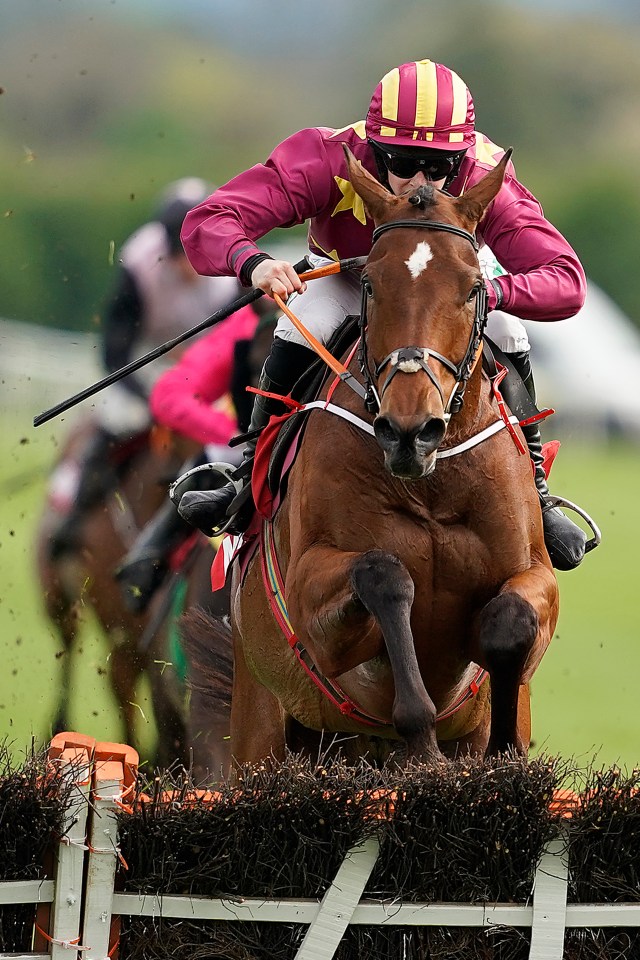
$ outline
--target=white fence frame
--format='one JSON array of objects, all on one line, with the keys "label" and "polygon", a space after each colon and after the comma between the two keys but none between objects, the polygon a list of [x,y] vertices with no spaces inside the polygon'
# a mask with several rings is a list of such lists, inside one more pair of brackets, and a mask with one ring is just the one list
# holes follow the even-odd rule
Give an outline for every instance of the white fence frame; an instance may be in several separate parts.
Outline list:
[{"label": "white fence frame", "polygon": [[[308,929],[294,960],[332,960],[348,925],[489,927],[498,926],[532,928],[529,960],[562,960],[566,928],[640,926],[640,904],[567,904],[568,867],[566,838],[563,833],[549,843],[536,870],[531,905],[503,903],[489,904],[421,903],[360,899],[379,855],[378,840],[371,838],[350,850],[322,899],[215,898],[114,892],[112,882],[94,889],[95,917],[85,916],[84,942],[91,942],[91,932],[101,923],[103,931],[109,927],[104,918],[121,915],[198,920],[250,921],[307,924]],[[103,789],[101,815],[116,824],[117,808],[109,803]],[[100,947],[86,956],[93,960],[104,960],[104,936]],[[118,785],[111,783],[110,787],[117,796]],[[113,868],[118,850],[114,845]]]},{"label": "white fence frame", "polygon": [[48,952],[37,952],[0,954],[13,960],[32,960],[38,958],[68,959],[70,954],[76,952],[74,945],[79,943],[81,930],[81,912],[83,904],[84,872],[86,845],[86,829],[91,781],[90,758],[87,751],[75,748],[70,748],[62,751],[57,759],[61,766],[63,775],[73,782],[73,798],[65,812],[62,835],[57,845],[54,878],[50,880],[8,881],[0,883],[0,905],[51,904],[49,932],[40,935],[48,939]]}]

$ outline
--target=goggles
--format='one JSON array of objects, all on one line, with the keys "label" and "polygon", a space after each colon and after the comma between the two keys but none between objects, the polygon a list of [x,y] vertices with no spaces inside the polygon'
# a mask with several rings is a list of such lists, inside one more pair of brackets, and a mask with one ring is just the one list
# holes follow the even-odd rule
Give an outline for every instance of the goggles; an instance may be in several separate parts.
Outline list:
[{"label": "goggles", "polygon": [[382,160],[387,171],[401,179],[411,179],[415,174],[422,172],[427,180],[432,181],[445,180],[455,173],[463,158],[464,152],[457,153],[452,155],[440,155],[428,150],[409,153],[390,153],[385,150],[379,144],[375,144],[375,148]]}]

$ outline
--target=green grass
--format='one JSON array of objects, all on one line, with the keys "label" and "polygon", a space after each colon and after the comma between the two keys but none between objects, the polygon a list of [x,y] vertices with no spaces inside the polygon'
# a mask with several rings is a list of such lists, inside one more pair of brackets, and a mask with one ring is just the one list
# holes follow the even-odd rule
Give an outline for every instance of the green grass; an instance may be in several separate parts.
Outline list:
[{"label": "green grass", "polygon": [[637,557],[640,540],[640,512],[638,508],[639,448],[625,446],[574,448],[565,442],[552,472],[552,490],[580,504],[594,517],[602,532],[602,544],[586,558],[579,570],[559,574],[561,609],[556,635],[533,681],[533,727],[536,744],[545,750],[589,759],[596,753],[607,764],[619,762],[631,767],[640,764],[640,719],[638,711],[637,679],[640,674],[640,635],[637,606],[640,592]]},{"label": "green grass", "polygon": [[[640,592],[636,556],[640,539],[640,512],[637,505],[639,448],[623,445],[586,447],[565,441],[552,474],[552,489],[585,507],[602,527],[603,543],[576,572],[560,573],[561,611],[557,634],[533,682],[533,729],[536,750],[576,757],[586,765],[597,753],[599,763],[635,766],[640,762],[640,749],[637,684],[640,677],[640,635],[636,608]],[[1,463],[0,480],[0,581],[3,585],[0,600],[0,735],[5,733],[21,751],[33,735],[39,742],[48,738],[59,675],[58,644],[50,625],[45,621],[33,569],[33,536],[44,493],[44,473],[66,428],[58,423],[34,430],[27,415],[22,419],[13,416],[0,444]],[[74,689],[70,707],[73,728],[101,739],[120,739],[120,728],[105,674],[108,651],[95,625],[89,621],[74,662]],[[143,693],[138,700],[146,718],[150,713]],[[141,727],[151,735],[141,712]]]}]

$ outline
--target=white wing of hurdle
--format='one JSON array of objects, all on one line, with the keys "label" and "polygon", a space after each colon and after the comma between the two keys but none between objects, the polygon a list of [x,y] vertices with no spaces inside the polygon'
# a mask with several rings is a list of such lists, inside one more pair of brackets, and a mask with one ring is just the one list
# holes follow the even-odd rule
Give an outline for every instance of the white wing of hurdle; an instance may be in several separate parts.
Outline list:
[{"label": "white wing of hurdle", "polygon": [[57,845],[54,878],[50,880],[10,881],[0,883],[0,905],[35,904],[51,904],[49,932],[40,930],[40,939],[44,939],[49,946],[46,952],[13,953],[0,956],[9,956],[14,960],[31,960],[42,957],[57,960],[67,960],[79,948],[81,928],[81,912],[83,901],[83,877],[85,858],[87,817],[91,782],[90,777],[91,762],[90,751],[81,745],[62,748],[57,755],[50,753],[50,761],[59,765],[64,778],[73,783],[71,800],[66,810],[62,833]]}]

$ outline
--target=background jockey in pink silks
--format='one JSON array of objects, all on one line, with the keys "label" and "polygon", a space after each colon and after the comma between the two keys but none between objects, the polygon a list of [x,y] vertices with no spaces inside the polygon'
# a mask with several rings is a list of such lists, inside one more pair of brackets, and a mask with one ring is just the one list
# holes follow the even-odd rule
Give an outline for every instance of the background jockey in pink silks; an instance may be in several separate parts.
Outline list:
[{"label": "background jockey in pink silks", "polygon": [[224,407],[213,404],[231,393],[235,352],[238,341],[251,341],[259,322],[258,315],[252,306],[241,309],[227,319],[216,325],[206,336],[186,350],[178,363],[163,374],[156,382],[149,399],[149,408],[155,421],[191,439],[205,447],[213,461],[229,455],[228,441],[238,433],[238,418],[231,406]]},{"label": "background jockey in pink silks", "polygon": [[[198,275],[185,256],[180,240],[180,230],[186,212],[210,193],[213,186],[198,178],[188,177],[169,184],[159,198],[154,218],[135,231],[121,247],[116,275],[103,310],[101,351],[103,366],[110,373],[189,329],[235,299],[242,290],[238,281],[228,277],[215,278]],[[100,502],[117,483],[112,453],[136,436],[148,430],[151,424],[148,402],[149,393],[156,379],[180,355],[179,349],[115,383],[91,403],[96,426],[82,455],[75,490],[70,491],[71,508],[51,538],[50,547],[53,557],[77,549],[79,528],[86,513]]]},{"label": "background jockey in pink silks", "polygon": [[[348,180],[343,145],[347,145],[364,167],[397,196],[429,183],[457,197],[478,181],[504,156],[504,150],[475,129],[474,103],[465,82],[450,69],[427,59],[402,65],[388,72],[376,87],[365,119],[338,130],[320,127],[301,130],[279,144],[264,164],[257,164],[214,192],[186,216],[182,232],[183,247],[196,270],[203,275],[237,276],[241,282],[289,299],[289,306],[314,336],[325,343],[347,314],[360,312],[360,275],[356,272],[332,276],[304,285],[289,262],[270,258],[255,242],[275,228],[309,222],[308,242],[314,264],[369,254],[374,225]],[[502,188],[478,226],[478,239],[492,250],[505,273],[487,280],[490,312],[487,333],[517,370],[531,396],[534,392],[526,330],[518,317],[539,321],[559,320],[574,315],[583,304],[587,286],[583,269],[572,247],[545,217],[538,201],[518,180],[513,165],[509,163]],[[586,535],[551,501],[543,468],[539,427],[534,424],[524,427],[543,513],[545,539],[553,565],[560,569],[573,569],[584,557]],[[307,344],[285,316],[277,324],[273,348],[264,368],[261,386],[267,392],[287,394],[313,357]],[[229,510],[237,492],[232,483],[216,491],[184,493],[178,507],[183,517],[204,529],[243,530],[249,514],[244,508],[234,516]],[[250,429],[258,429],[283,408],[276,401],[257,396]],[[255,449],[249,445],[244,454],[250,459]],[[502,383],[509,402],[508,378]]]},{"label": "background jockey in pink silks", "polygon": [[[218,324],[183,353],[179,361],[157,379],[149,397],[149,410],[155,422],[204,447],[204,457],[198,461],[240,461],[242,454],[227,445],[229,440],[248,426],[250,407],[247,412],[244,389],[251,374],[246,363],[247,347],[251,342],[260,323],[269,323],[271,317],[264,317],[262,322],[253,306],[246,306]],[[120,566],[116,575],[122,586],[127,605],[136,612],[144,610],[155,591],[166,575],[170,554],[193,530],[179,515],[171,502],[167,502],[145,528]],[[207,472],[198,475],[200,480],[207,482]]]}]

